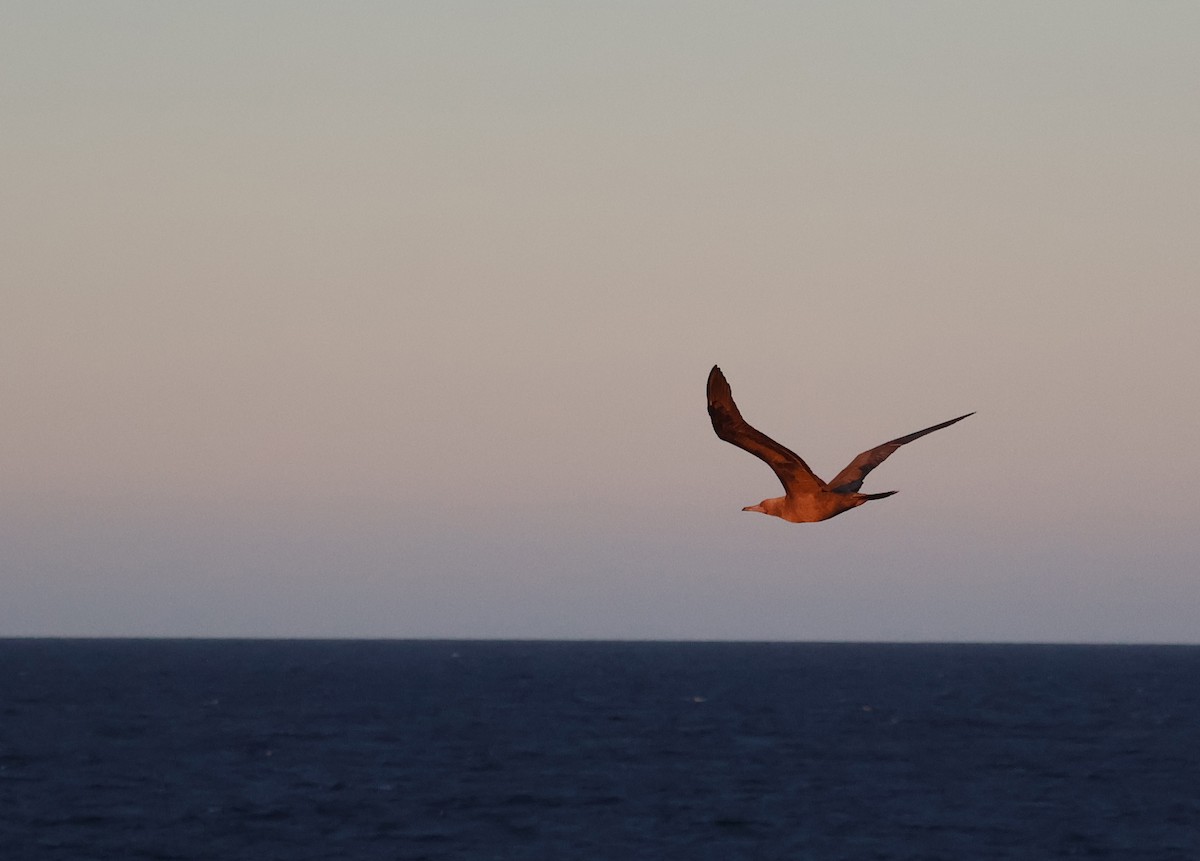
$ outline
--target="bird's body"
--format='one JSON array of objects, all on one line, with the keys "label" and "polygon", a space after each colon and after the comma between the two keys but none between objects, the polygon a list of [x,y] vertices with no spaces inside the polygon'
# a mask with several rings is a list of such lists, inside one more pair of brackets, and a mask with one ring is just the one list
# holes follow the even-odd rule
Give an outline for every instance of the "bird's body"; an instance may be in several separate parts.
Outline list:
[{"label": "bird's body", "polygon": [[794,523],[823,521],[871,500],[888,497],[897,491],[869,494],[859,493],[865,476],[901,446],[922,436],[960,421],[973,413],[967,414],[879,445],[860,454],[829,483],[820,480],[799,456],[746,423],[733,400],[730,387],[719,367],[713,366],[707,384],[708,410],[716,436],[757,456],[769,465],[782,483],[786,495],[763,500],[760,504],[742,509],[772,515]]}]

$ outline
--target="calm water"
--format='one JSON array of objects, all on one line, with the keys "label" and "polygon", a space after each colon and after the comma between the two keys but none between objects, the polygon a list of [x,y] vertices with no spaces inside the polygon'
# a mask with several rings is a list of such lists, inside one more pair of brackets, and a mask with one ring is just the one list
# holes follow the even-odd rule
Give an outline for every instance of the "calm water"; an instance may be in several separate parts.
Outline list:
[{"label": "calm water", "polygon": [[5,859],[919,859],[1200,859],[1200,647],[353,641],[0,640],[0,854]]}]

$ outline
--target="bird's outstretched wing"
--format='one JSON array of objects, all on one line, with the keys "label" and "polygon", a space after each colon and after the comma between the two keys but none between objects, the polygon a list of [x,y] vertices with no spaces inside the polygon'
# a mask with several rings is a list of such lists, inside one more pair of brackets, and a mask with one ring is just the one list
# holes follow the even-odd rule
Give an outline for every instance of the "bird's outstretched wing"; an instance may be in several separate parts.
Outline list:
[{"label": "bird's outstretched wing", "polygon": [[733,400],[730,387],[719,367],[713,366],[707,384],[708,411],[716,434],[719,438],[747,451],[766,462],[776,474],[787,493],[813,493],[825,489],[826,485],[817,477],[799,456],[746,423]]},{"label": "bird's outstretched wing", "polygon": [[935,431],[949,426],[975,413],[970,413],[884,443],[860,454],[829,483],[829,490],[840,493],[852,493],[858,491],[868,473],[878,466],[901,446]]}]

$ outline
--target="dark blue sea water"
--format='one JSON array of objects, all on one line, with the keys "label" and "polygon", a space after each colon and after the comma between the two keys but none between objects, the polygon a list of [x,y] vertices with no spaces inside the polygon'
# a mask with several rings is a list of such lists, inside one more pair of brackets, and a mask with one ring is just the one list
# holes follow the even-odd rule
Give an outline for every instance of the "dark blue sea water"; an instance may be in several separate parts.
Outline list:
[{"label": "dark blue sea water", "polygon": [[21,859],[690,859],[1200,859],[1200,647],[386,641],[0,640],[0,858]]}]

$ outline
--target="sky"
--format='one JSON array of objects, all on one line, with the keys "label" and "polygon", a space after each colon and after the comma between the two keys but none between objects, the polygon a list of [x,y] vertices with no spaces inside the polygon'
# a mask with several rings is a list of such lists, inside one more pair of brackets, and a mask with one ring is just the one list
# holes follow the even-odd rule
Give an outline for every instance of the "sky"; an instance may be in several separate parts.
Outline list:
[{"label": "sky", "polygon": [[[0,3],[0,403],[0,636],[174,636],[1200,642],[1199,388],[1200,326],[1200,6],[1189,2],[821,3],[651,2],[8,2]],[[745,417],[829,478],[866,447],[973,410],[977,415],[906,447],[869,476],[865,492],[901,491],[824,523],[795,525],[739,509],[780,492],[767,466],[713,436],[703,386],[713,363],[722,365]]]}]

